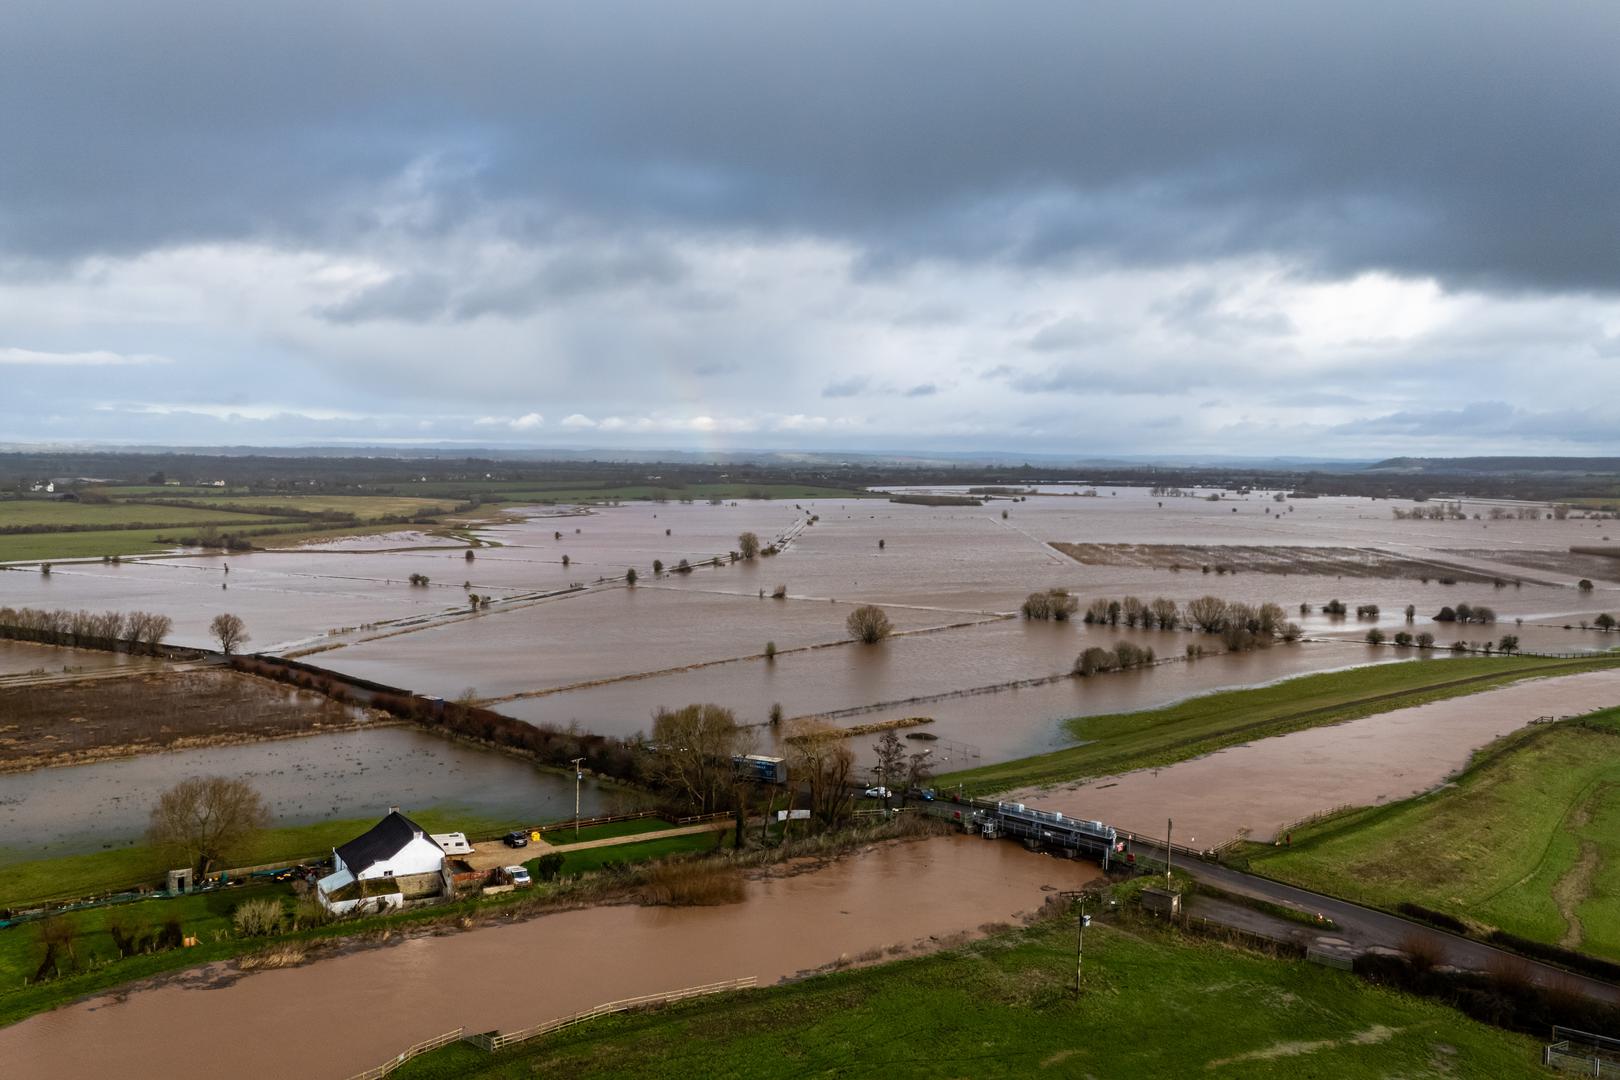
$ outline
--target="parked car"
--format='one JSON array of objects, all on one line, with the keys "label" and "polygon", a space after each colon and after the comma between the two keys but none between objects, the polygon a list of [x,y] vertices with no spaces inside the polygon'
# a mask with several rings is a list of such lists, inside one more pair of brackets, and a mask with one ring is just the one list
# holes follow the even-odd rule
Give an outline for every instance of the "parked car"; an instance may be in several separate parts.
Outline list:
[{"label": "parked car", "polygon": [[891,797],[890,791],[886,787],[880,786],[873,786],[865,790],[865,797],[873,799],[887,799]]},{"label": "parked car", "polygon": [[923,789],[914,787],[907,791],[907,797],[911,799],[915,799],[923,801],[934,801],[936,797],[935,793],[933,789]]},{"label": "parked car", "polygon": [[527,869],[521,865],[504,867],[505,873],[513,885],[520,888],[529,887],[532,883],[531,877]]},{"label": "parked car", "polygon": [[527,832],[520,830],[515,830],[506,834],[503,840],[508,847],[515,848],[523,848],[527,846],[529,842]]}]

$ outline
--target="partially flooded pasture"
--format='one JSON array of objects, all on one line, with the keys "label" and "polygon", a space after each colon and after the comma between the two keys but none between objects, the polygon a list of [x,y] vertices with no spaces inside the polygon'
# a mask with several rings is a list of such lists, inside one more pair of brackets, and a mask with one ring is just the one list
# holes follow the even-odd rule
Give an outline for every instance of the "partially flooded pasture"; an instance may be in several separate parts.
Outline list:
[{"label": "partially flooded pasture", "polygon": [[[761,658],[501,702],[500,711],[532,722],[625,735],[650,728],[649,714],[660,704],[712,701],[728,704],[745,723],[763,723],[772,704],[780,702],[787,716],[833,713],[833,723],[849,725],[916,716],[932,717],[935,723],[915,730],[974,746],[987,762],[1038,753],[1069,741],[1059,725],[1064,718],[1158,707],[1193,695],[1340,667],[1405,659],[1393,650],[1375,650],[1364,645],[1303,643],[1079,679],[1065,677],[1078,651],[1092,643],[1109,647],[1124,639],[1151,646],[1174,659],[1192,635],[1005,620],[894,639],[877,648],[849,646]],[[762,746],[774,746],[779,733],[763,727],[758,735]],[[1013,681],[1047,680],[1033,685],[1002,686]],[[857,740],[857,750],[864,753],[868,740]]]},{"label": "partially flooded pasture", "polygon": [[[541,769],[524,760],[458,743],[408,727],[384,727],[221,747],[172,751],[83,765],[0,775],[0,864],[122,847],[140,840],[158,796],[183,778],[225,774],[246,779],[264,796],[277,826],[303,825],[333,819],[382,816],[390,805],[461,810],[476,818],[535,822],[569,817],[573,814],[575,785],[572,775]],[[582,789],[582,812],[587,815],[609,811],[629,797],[620,789],[589,782]]]},{"label": "partially flooded pasture", "polygon": [[[998,758],[1036,752],[1062,741],[1063,717],[1149,707],[1210,690],[1411,655],[1360,643],[1370,627],[1481,642],[1516,632],[1525,648],[1556,652],[1606,648],[1611,636],[1560,628],[1608,607],[1620,612],[1620,561],[1585,594],[1559,570],[1570,545],[1599,542],[1617,527],[1606,520],[1396,521],[1390,511],[1415,504],[1353,497],[1277,501],[1267,491],[1210,500],[1104,487],[1095,498],[1060,493],[970,506],[919,506],[870,499],[514,508],[514,519],[475,530],[488,545],[468,550],[410,532],[333,541],[321,549],[61,565],[50,577],[23,571],[0,573],[0,604],[160,610],[175,619],[178,643],[206,644],[208,619],[222,610],[243,616],[257,650],[312,652],[307,659],[344,672],[448,698],[472,690],[518,718],[623,735],[645,728],[655,707],[713,700],[755,723],[778,701],[789,715],[832,712],[840,724],[928,714],[935,733]],[[1084,680],[1059,679],[1083,647],[1127,638],[1169,656],[1215,640],[1199,634],[1022,622],[1015,615],[1027,593],[1058,586],[1080,599],[1165,596],[1183,603],[1206,593],[1252,604],[1275,602],[1311,636],[1328,640]],[[1284,572],[1079,562],[1048,544],[1245,546],[1263,550],[1243,565],[1265,564],[1266,546],[1335,549],[1338,565],[1397,556],[1411,577]],[[845,616],[858,603],[880,603],[903,634],[873,648],[843,644]],[[792,539],[780,554],[732,564],[727,557],[741,531]],[[1428,621],[1441,607],[1464,602],[1496,608],[1497,624],[1465,627]],[[1329,618],[1320,608],[1331,599],[1380,607],[1377,619]],[[653,577],[655,558],[669,570],[686,558],[694,571]],[[1459,569],[1502,579],[1444,583]],[[1271,569],[1309,566],[1315,560],[1279,558]],[[633,566],[642,580],[633,590],[619,580]],[[1464,508],[1488,515],[1490,503],[1469,501]],[[760,656],[769,641],[781,652],[773,662]],[[493,598],[475,613],[468,594]]]},{"label": "partially flooded pasture", "polygon": [[0,677],[36,674],[58,674],[66,672],[84,672],[126,668],[134,669],[149,666],[151,662],[145,658],[126,654],[66,648],[0,639]]},{"label": "partially flooded pasture", "polygon": [[[762,653],[768,640],[783,650],[846,640],[845,623],[853,605],[674,590],[653,586],[638,586],[557,598],[507,610],[488,611],[424,629],[395,634],[319,654],[317,662],[334,670],[451,697],[472,686],[484,697],[590,681]],[[936,612],[891,607],[887,613],[898,631],[936,625],[951,618]]]}]

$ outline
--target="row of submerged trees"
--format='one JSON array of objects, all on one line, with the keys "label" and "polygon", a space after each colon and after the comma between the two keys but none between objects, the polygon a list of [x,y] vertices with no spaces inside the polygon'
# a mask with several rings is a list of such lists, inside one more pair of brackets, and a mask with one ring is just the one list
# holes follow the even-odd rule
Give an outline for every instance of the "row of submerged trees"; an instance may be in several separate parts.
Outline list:
[{"label": "row of submerged trees", "polygon": [[172,628],[172,621],[168,616],[144,611],[111,611],[99,612],[0,607],[0,638],[54,645],[135,653],[156,654]]},{"label": "row of submerged trees", "polygon": [[[1270,602],[1254,605],[1207,595],[1181,604],[1162,596],[1147,602],[1133,595],[1118,599],[1101,598],[1090,602],[1081,619],[1086,624],[1162,630],[1192,629],[1222,636],[1224,646],[1234,652],[1257,647],[1279,640],[1296,641],[1302,632],[1297,624],[1287,621],[1282,606]],[[1078,600],[1062,588],[1031,593],[1020,608],[1025,619],[1067,621],[1079,611]]]}]

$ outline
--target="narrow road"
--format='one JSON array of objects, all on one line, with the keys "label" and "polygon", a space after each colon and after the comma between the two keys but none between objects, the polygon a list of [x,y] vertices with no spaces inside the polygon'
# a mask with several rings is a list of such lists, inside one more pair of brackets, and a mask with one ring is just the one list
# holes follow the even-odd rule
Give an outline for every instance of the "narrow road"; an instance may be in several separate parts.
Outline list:
[{"label": "narrow road", "polygon": [[[1529,966],[1534,980],[1543,985],[1565,985],[1595,1000],[1620,1004],[1620,986],[1545,964],[1502,949],[1345,900],[1320,894],[1214,863],[1177,856],[1171,861],[1174,868],[1197,880],[1238,896],[1268,901],[1302,911],[1322,914],[1336,922],[1338,930],[1317,935],[1308,928],[1302,928],[1307,936],[1339,937],[1362,947],[1376,945],[1399,949],[1404,940],[1416,936],[1432,942],[1441,949],[1447,964],[1470,970],[1486,970],[1506,957]],[[1138,853],[1162,862],[1164,855],[1163,847],[1138,839],[1133,846]]]},{"label": "narrow road", "polygon": [[[667,829],[610,837],[570,844],[555,844],[543,841],[520,850],[508,848],[501,840],[481,842],[473,845],[474,851],[466,860],[474,869],[488,869],[518,863],[546,854],[566,854],[579,851],[704,833],[725,831],[734,828],[734,821],[726,819]],[[555,833],[560,837],[568,836],[568,830],[564,829]]]}]

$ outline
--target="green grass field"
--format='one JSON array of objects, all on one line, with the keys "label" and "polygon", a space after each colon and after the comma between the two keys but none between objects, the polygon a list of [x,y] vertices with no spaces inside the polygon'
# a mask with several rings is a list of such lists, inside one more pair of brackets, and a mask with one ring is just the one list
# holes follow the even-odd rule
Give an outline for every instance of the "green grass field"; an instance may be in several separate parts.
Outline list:
[{"label": "green grass field", "polygon": [[1455,783],[1435,793],[1389,806],[1351,812],[1295,833],[1291,849],[1255,848],[1249,863],[1258,872],[1310,888],[1388,908],[1408,900],[1534,939],[1620,960],[1620,708],[1574,723],[1538,726],[1507,737],[1482,750]]},{"label": "green grass field", "polygon": [[552,845],[564,845],[662,831],[678,827],[672,823],[656,818],[647,817],[584,827],[577,830],[567,826],[542,833],[544,843]]},{"label": "green grass field", "polygon": [[[574,875],[590,873],[610,865],[634,865],[673,855],[709,852],[716,850],[717,841],[724,846],[731,847],[733,832],[691,834],[565,853],[561,874]],[[539,855],[534,855],[523,864],[535,875]]]},{"label": "green grass field", "polygon": [[394,1075],[403,1080],[556,1076],[579,1080],[618,1078],[974,1077],[980,1080],[1035,1077],[1151,1078],[1205,1076],[1250,1080],[1313,1077],[1353,1080],[1443,1077],[1499,1080],[1540,1075],[1539,1048],[1532,1040],[1471,1021],[1444,1006],[1371,986],[1348,973],[1175,938],[1156,931],[1095,925],[1085,939],[1086,995],[1075,1002],[1073,925],[1063,922],[1003,933],[964,949],[646,1012],[610,1017],[492,1055],[461,1042],[408,1063]]},{"label": "green grass field", "polygon": [[354,515],[361,522],[385,517],[411,516],[420,513],[441,513],[453,509],[457,503],[453,498],[411,497],[372,495],[229,495],[206,499],[187,499],[192,505],[201,507],[216,502],[263,512],[285,509],[306,513],[336,512]]},{"label": "green grass field", "polygon": [[1229,691],[1193,698],[1165,708],[1068,720],[1068,732],[1083,744],[1041,755],[939,776],[936,782],[942,789],[960,783],[968,793],[981,794],[1110,774],[1184,760],[1247,741],[1476,692],[1534,676],[1571,674],[1620,666],[1620,656],[1560,661],[1520,657],[1426,659],[1382,664],[1304,676],[1263,687]]},{"label": "green grass field", "polygon": [[[24,852],[0,848],[0,908],[20,908],[54,899],[69,899],[123,889],[160,879],[170,866],[160,853],[145,845],[136,844],[100,852],[29,861]],[[252,866],[275,862],[291,863],[329,855],[331,850],[376,824],[375,818],[330,821],[311,825],[266,830],[232,860],[235,865]],[[463,831],[472,836],[493,835],[510,827],[508,823],[485,820],[447,808],[430,808],[410,815],[428,831]]]},{"label": "green grass field", "polygon": [[275,520],[260,513],[243,513],[207,507],[181,507],[122,502],[96,504],[69,502],[46,502],[31,500],[0,501],[0,528],[23,526],[42,526],[57,528],[69,526],[108,527],[140,523],[152,526],[214,524],[229,525]]}]

